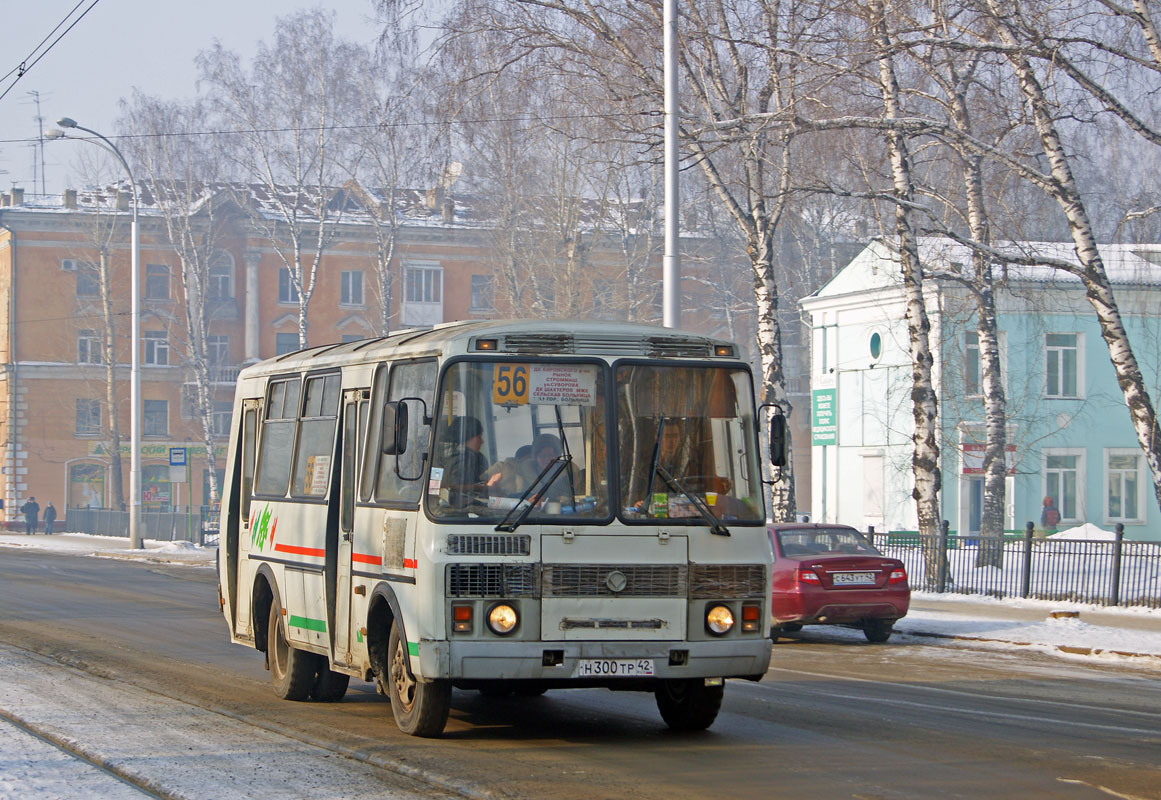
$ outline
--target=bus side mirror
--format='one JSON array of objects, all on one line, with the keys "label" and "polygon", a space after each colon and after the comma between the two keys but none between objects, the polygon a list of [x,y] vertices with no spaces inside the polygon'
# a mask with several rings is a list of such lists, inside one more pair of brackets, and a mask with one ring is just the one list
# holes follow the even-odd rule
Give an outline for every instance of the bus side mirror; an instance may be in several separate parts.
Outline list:
[{"label": "bus side mirror", "polygon": [[406,452],[407,446],[408,418],[408,411],[405,403],[398,401],[389,401],[384,404],[382,417],[381,452],[385,455],[400,455]]},{"label": "bus side mirror", "polygon": [[770,417],[769,441],[771,466],[784,468],[787,464],[787,421],[785,416],[779,412]]}]

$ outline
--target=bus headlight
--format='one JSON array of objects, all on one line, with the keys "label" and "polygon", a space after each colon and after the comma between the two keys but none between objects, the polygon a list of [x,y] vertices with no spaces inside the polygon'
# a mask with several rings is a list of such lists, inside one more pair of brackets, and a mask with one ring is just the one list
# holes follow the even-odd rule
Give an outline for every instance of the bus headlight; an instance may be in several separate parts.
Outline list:
[{"label": "bus headlight", "polygon": [[515,609],[510,605],[501,603],[493,606],[488,613],[487,622],[489,628],[498,635],[507,635],[517,628],[518,615]]},{"label": "bus headlight", "polygon": [[717,605],[710,608],[706,614],[706,627],[709,632],[718,636],[723,635],[731,630],[735,623],[734,616],[731,610],[727,606],[721,605]]}]

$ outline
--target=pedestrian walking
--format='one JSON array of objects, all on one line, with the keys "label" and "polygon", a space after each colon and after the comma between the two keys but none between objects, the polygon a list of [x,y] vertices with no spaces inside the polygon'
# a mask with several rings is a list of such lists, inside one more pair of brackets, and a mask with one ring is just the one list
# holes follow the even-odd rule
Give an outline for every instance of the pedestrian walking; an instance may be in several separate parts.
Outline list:
[{"label": "pedestrian walking", "polygon": [[53,526],[57,516],[55,508],[51,500],[50,502],[49,500],[43,514],[46,535],[51,535],[53,532]]},{"label": "pedestrian walking", "polygon": [[1053,498],[1050,496],[1045,496],[1043,500],[1041,519],[1041,526],[1046,535],[1050,535],[1055,533],[1061,518],[1059,510],[1055,507]]},{"label": "pedestrian walking", "polygon": [[26,503],[21,506],[20,511],[25,515],[26,531],[26,535],[34,535],[38,522],[40,507],[34,496],[30,496]]}]

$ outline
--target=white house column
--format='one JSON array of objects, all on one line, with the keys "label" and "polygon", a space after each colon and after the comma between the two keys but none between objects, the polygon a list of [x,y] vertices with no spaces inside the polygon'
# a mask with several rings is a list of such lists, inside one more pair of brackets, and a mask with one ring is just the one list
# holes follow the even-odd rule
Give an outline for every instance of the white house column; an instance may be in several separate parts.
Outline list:
[{"label": "white house column", "polygon": [[246,275],[245,289],[246,293],[245,306],[245,362],[252,362],[260,360],[260,353],[259,340],[260,335],[259,314],[259,266],[261,259],[261,254],[256,252],[246,252],[244,256]]}]

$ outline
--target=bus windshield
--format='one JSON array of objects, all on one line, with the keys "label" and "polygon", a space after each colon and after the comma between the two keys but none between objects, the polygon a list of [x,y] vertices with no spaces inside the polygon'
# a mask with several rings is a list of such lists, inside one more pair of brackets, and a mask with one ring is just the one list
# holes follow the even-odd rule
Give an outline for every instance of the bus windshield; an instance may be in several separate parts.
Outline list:
[{"label": "bus windshield", "polygon": [[435,518],[463,518],[501,522],[517,513],[532,522],[554,519],[604,519],[610,515],[607,473],[605,378],[603,365],[596,363],[476,361],[455,363],[446,371],[440,391],[432,468],[426,491],[427,510]]},{"label": "bus windshield", "polygon": [[723,522],[762,523],[761,476],[754,444],[756,439],[750,378],[746,370],[725,367],[647,364],[623,364],[616,370],[616,408],[620,495],[624,520],[663,520],[705,524],[699,505]]}]

